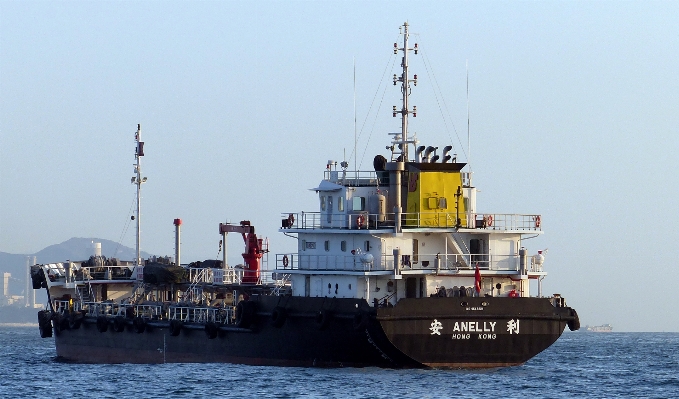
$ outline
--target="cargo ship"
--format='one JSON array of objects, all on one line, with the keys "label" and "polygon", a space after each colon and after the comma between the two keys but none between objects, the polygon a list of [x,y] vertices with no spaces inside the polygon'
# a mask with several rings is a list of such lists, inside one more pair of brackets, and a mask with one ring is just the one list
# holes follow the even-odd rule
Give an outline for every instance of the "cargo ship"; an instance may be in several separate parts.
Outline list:
[{"label": "cargo ship", "polygon": [[408,130],[409,117],[416,117],[416,108],[408,103],[418,77],[409,73],[409,57],[418,53],[418,44],[409,45],[408,23],[401,26],[402,44],[394,43],[393,54],[400,54],[401,66],[392,81],[401,91],[400,106],[393,106],[393,117],[400,117],[401,131],[391,134],[386,155],[375,155],[372,170],[350,170],[347,161],[326,163],[321,182],[313,190],[319,201],[317,210],[282,213],[279,232],[297,239],[296,252],[270,254],[267,240],[257,235],[251,221],[218,225],[225,248],[228,233],[240,235],[244,240],[243,265],[228,266],[225,249],[221,259],[182,264],[180,250],[181,219],[175,220],[175,258],[139,258],[139,192],[146,178],[141,175],[141,157],[145,154],[139,125],[135,137],[135,176],[131,179],[137,190],[137,257],[131,261],[108,259],[97,253],[85,261],[42,264],[32,267],[33,288],[47,290],[50,308],[38,313],[40,336],[54,339],[58,358],[68,362],[105,363],[220,362],[261,365],[339,367],[436,368],[484,368],[520,365],[552,345],[568,326],[572,331],[580,328],[577,314],[560,295],[542,296],[544,253],[524,248],[524,239],[543,234],[542,215],[494,213],[477,209],[477,189],[472,183],[472,173],[450,153],[453,146],[422,145]]},{"label": "cargo ship", "polygon": [[608,333],[613,331],[613,328],[611,324],[603,324],[605,325],[591,326],[586,326],[584,327],[584,331],[589,332]]}]

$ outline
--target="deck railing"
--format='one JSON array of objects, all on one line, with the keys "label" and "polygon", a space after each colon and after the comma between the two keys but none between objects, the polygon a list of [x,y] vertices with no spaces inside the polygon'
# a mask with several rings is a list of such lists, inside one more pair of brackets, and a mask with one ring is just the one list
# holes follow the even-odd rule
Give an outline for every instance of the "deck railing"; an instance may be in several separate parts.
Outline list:
[{"label": "deck railing", "polygon": [[[520,257],[516,254],[479,254],[463,255],[451,254],[419,254],[415,257],[411,255],[402,255],[399,261],[401,270],[442,271],[449,271],[454,272],[464,270],[472,270],[478,265],[480,270],[501,271],[520,271]],[[383,271],[394,270],[394,259],[393,254],[383,254],[376,258],[368,257],[364,253],[351,255],[308,255],[287,253],[289,254],[276,254],[276,270],[283,273],[287,270],[336,271]],[[542,272],[542,265],[537,263],[532,256],[527,256],[527,272]]]},{"label": "deck railing", "polygon": [[[402,213],[402,227],[404,231],[410,228],[449,228],[478,229],[490,232],[497,231],[542,231],[542,224],[541,215],[531,214],[508,214],[492,213],[484,214],[478,213],[472,214],[469,221],[466,214],[458,214],[454,212],[417,212],[417,213]],[[282,219],[286,220],[287,228],[308,230],[313,229],[394,229],[394,212],[381,215],[365,212],[337,212],[333,213],[319,212],[302,212],[300,213],[287,213],[281,214]],[[460,225],[456,222],[460,218]]]}]

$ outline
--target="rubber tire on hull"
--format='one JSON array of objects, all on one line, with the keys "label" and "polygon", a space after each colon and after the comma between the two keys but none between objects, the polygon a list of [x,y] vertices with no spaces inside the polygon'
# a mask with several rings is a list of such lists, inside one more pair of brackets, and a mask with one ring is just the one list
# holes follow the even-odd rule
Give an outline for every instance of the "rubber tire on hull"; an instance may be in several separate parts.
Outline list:
[{"label": "rubber tire on hull", "polygon": [[126,324],[126,320],[122,316],[118,316],[114,318],[114,323],[113,327],[115,332],[123,332],[125,329]]},{"label": "rubber tire on hull", "polygon": [[41,325],[39,326],[40,336],[42,338],[48,338],[52,337],[52,327],[51,323],[48,325]]},{"label": "rubber tire on hull", "polygon": [[54,326],[55,332],[58,333],[69,328],[69,319],[60,314],[56,314],[53,316]]},{"label": "rubber tire on hull", "polygon": [[257,303],[250,301],[242,301],[238,303],[236,310],[236,325],[240,328],[247,328],[251,325],[254,320],[256,309]]},{"label": "rubber tire on hull", "polygon": [[106,332],[108,329],[108,322],[107,318],[103,316],[99,316],[97,319],[96,326],[97,324],[97,330],[102,333]]},{"label": "rubber tire on hull", "polygon": [[570,312],[574,319],[568,321],[567,325],[571,331],[575,331],[580,329],[580,322],[576,310],[571,308]]},{"label": "rubber tire on hull", "polygon": [[182,321],[176,320],[172,320],[171,319],[169,328],[171,337],[172,336],[178,336],[181,332],[183,325]]},{"label": "rubber tire on hull", "polygon": [[271,318],[272,324],[273,326],[278,328],[282,327],[285,322],[287,316],[286,311],[283,307],[278,306],[273,309]]},{"label": "rubber tire on hull", "polygon": [[69,329],[76,329],[80,328],[82,321],[82,315],[78,312],[72,312],[69,314],[68,321]]},{"label": "rubber tire on hull", "polygon": [[135,332],[139,334],[143,333],[146,329],[147,326],[145,320],[141,317],[136,317],[133,321],[133,325]]},{"label": "rubber tire on hull", "polygon": [[210,322],[205,325],[205,333],[208,339],[214,339],[218,336],[219,330],[218,326],[213,322]]},{"label": "rubber tire on hull", "polygon": [[50,311],[42,310],[38,312],[38,318],[40,334],[41,338],[47,338],[52,337],[52,328],[53,330]]}]

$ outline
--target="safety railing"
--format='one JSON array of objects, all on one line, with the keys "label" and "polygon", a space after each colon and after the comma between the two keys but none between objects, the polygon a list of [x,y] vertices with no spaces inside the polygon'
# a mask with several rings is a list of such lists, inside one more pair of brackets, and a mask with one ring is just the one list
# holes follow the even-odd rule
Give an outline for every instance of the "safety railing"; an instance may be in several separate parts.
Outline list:
[{"label": "safety railing", "polygon": [[[472,254],[468,255],[448,254],[420,254],[416,256],[410,255],[401,255],[399,261],[401,270],[439,271],[452,271],[471,270],[478,266],[481,270],[504,271],[519,271],[520,265],[520,257],[516,254]],[[276,270],[283,273],[287,270],[334,271],[379,271],[394,270],[394,254],[383,254],[374,258],[369,254],[362,253],[353,255],[304,255],[287,253],[289,254],[276,254]],[[527,257],[526,269],[530,272],[542,272],[542,262],[537,260],[537,255]]]},{"label": "safety railing", "polygon": [[387,173],[379,177],[375,171],[354,171],[344,170],[340,171],[334,170],[326,170],[324,174],[324,179],[333,183],[340,184],[348,184],[352,186],[371,186],[388,184],[387,181]]},{"label": "safety railing", "polygon": [[354,255],[309,255],[287,254],[276,254],[276,270],[283,273],[287,270],[317,270],[328,271],[333,270],[356,271],[371,271],[388,270],[387,266],[382,262],[377,262],[371,254],[357,253]]},{"label": "safety railing", "polygon": [[[470,215],[465,213],[449,212],[416,212],[416,213],[402,213],[402,227],[405,231],[410,228],[445,228],[449,229],[456,228],[485,230],[490,232],[497,231],[542,231],[541,215],[527,214],[503,214],[495,213]],[[333,213],[319,212],[303,212],[299,213],[285,213],[280,215],[285,222],[285,228],[300,229],[306,230],[311,229],[354,229],[358,230],[365,229],[394,229],[394,213],[378,214],[363,212],[337,212]]]},{"label": "safety railing", "polygon": [[212,322],[222,324],[229,324],[233,321],[235,309],[234,307],[228,306],[220,308],[208,307],[197,307],[171,306],[169,309],[169,320],[179,320],[186,323],[205,323]]}]

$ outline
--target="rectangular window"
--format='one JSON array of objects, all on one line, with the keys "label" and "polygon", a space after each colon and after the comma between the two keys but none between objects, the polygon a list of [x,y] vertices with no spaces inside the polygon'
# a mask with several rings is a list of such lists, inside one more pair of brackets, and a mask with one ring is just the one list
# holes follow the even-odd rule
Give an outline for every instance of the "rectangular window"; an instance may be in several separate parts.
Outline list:
[{"label": "rectangular window", "polygon": [[445,197],[441,197],[440,199],[439,197],[439,201],[438,208],[441,209],[447,209],[447,200]]},{"label": "rectangular window", "polygon": [[333,206],[333,202],[332,204],[333,197],[329,195],[327,198],[328,203],[327,204],[328,213],[327,214],[327,223],[332,223],[332,218]]},{"label": "rectangular window", "polygon": [[338,199],[337,203],[338,205],[338,210],[339,212],[343,212],[344,210],[344,201],[342,196],[339,196]]},{"label": "rectangular window", "polygon": [[306,249],[306,240],[302,240],[302,243],[301,247],[304,252]]},{"label": "rectangular window", "polygon": [[341,251],[346,252],[346,241],[341,241]]},{"label": "rectangular window", "polygon": [[419,240],[417,239],[413,239],[413,263],[418,263],[419,247]]},{"label": "rectangular window", "polygon": [[370,251],[370,242],[371,241],[367,240],[365,242],[365,251],[368,252]]},{"label": "rectangular window", "polygon": [[355,211],[364,211],[365,209],[365,197],[353,197],[352,210]]},{"label": "rectangular window", "polygon": [[325,251],[329,251],[330,247],[329,242],[327,239],[324,243],[324,245]]},{"label": "rectangular window", "polygon": [[320,203],[321,211],[325,211],[326,209],[326,197],[323,195],[321,195],[320,198]]}]

